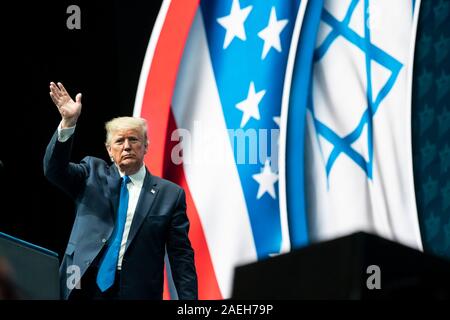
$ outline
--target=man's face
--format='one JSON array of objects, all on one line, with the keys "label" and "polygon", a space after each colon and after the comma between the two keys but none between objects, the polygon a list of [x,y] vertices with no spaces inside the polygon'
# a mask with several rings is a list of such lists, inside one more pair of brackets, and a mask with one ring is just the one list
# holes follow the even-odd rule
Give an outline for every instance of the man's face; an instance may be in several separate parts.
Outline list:
[{"label": "man's face", "polygon": [[110,144],[106,146],[109,155],[119,167],[121,171],[127,175],[135,174],[139,170],[143,163],[145,155],[147,151],[147,141],[145,141],[144,137],[138,129],[121,129],[113,132]]}]

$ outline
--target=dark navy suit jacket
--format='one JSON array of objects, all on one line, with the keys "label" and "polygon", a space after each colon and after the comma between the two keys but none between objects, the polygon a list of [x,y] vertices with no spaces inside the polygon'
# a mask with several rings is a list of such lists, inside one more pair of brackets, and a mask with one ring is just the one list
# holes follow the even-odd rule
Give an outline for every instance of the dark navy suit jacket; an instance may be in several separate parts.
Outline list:
[{"label": "dark navy suit jacket", "polygon": [[[173,183],[152,175],[147,171],[130,230],[123,259],[120,281],[121,297],[125,299],[162,299],[165,249],[167,249],[173,280],[180,299],[197,299],[197,277],[194,262],[194,254],[188,237],[189,223],[186,213],[185,194],[182,188]],[[66,300],[72,291],[67,284],[67,278],[71,276],[73,265],[79,267],[82,276],[99,254],[112,234],[118,205],[120,188],[120,175],[116,166],[94,157],[86,157],[78,164],[70,162],[73,135],[67,142],[58,142],[56,132],[48,145],[44,159],[44,174],[51,182],[66,192],[76,201],[76,216],[70,237],[60,269],[61,297]]]}]

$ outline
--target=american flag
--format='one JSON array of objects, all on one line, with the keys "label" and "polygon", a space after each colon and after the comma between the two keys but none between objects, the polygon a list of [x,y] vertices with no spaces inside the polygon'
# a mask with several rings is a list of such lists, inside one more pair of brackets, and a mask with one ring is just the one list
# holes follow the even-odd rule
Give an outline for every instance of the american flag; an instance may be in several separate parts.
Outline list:
[{"label": "american flag", "polygon": [[145,162],[152,172],[178,182],[187,192],[187,209],[191,224],[190,237],[195,251],[197,271],[199,275],[199,299],[217,299],[230,297],[235,266],[265,258],[290,250],[288,218],[281,202],[279,167],[280,125],[284,92],[290,84],[299,32],[307,1],[248,1],[244,0],[204,1],[164,1],[151,38],[142,70],[135,106],[134,115],[146,118],[149,122],[150,152]]}]

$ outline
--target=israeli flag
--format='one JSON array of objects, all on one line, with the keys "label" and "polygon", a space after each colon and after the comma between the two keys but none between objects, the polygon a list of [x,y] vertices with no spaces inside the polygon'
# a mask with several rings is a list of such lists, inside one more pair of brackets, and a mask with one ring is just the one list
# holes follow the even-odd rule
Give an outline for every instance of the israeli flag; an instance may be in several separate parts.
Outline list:
[{"label": "israeli flag", "polygon": [[307,113],[307,129],[305,166],[308,216],[310,237],[314,241],[330,239],[360,230],[373,233],[418,249],[422,248],[414,191],[412,160],[411,125],[411,97],[413,58],[416,29],[420,1],[358,0],[336,1],[326,0],[322,11],[314,55],[314,62],[311,93]]}]

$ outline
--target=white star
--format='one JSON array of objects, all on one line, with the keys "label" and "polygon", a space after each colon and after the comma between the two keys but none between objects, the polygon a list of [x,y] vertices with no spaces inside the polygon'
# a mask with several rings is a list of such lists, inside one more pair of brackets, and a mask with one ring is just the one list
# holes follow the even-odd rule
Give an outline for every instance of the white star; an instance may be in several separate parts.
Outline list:
[{"label": "white star", "polygon": [[278,179],[278,175],[272,172],[271,169],[269,160],[266,160],[265,163],[264,167],[261,173],[257,174],[255,174],[251,177],[259,183],[259,187],[257,195],[257,199],[260,199],[267,191],[274,200],[276,198],[274,185],[277,181]]},{"label": "white star", "polygon": [[242,40],[246,41],[246,35],[244,25],[244,23],[252,9],[252,5],[242,9],[240,7],[239,0],[233,0],[231,11],[229,15],[217,19],[217,22],[226,29],[226,33],[223,46],[223,49],[226,49],[235,37],[237,37]]},{"label": "white star", "polygon": [[266,91],[262,90],[256,93],[254,83],[255,82],[251,81],[248,92],[248,95],[246,99],[236,104],[236,108],[243,111],[243,116],[241,122],[240,127],[243,128],[251,117],[252,117],[258,120],[260,119],[259,106],[258,106]]},{"label": "white star", "polygon": [[279,126],[280,126],[280,118],[278,115],[277,117],[273,117],[274,122]]},{"label": "white star", "polygon": [[268,53],[271,48],[275,48],[279,52],[281,52],[280,34],[287,24],[288,23],[288,19],[281,20],[277,20],[275,7],[272,7],[269,20],[267,27],[262,30],[257,35],[264,40],[264,44],[261,59],[264,60]]}]

